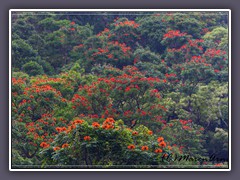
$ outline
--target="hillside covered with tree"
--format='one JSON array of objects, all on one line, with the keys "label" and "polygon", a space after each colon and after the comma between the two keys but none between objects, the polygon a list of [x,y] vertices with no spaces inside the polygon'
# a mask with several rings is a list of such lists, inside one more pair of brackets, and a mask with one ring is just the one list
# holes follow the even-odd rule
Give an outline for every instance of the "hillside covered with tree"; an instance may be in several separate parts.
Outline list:
[{"label": "hillside covered with tree", "polygon": [[229,151],[229,98],[228,88],[229,84],[228,25],[228,13],[222,12],[90,12],[12,12],[12,35],[11,39],[12,67],[12,151],[12,167],[17,168],[48,168],[52,167],[71,168],[180,168],[227,168]]}]

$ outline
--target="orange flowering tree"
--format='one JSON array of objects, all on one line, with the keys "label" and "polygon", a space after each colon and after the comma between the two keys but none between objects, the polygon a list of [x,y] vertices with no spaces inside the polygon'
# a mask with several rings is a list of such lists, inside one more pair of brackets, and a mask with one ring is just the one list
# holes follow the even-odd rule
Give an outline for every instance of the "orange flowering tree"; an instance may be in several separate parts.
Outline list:
[{"label": "orange flowering tree", "polygon": [[61,93],[51,86],[44,84],[40,84],[43,82],[34,81],[32,78],[30,83],[28,79],[21,79],[13,78],[12,97],[12,123],[13,147],[19,150],[23,156],[23,157],[32,158],[38,153],[39,148],[39,144],[44,141],[51,142],[54,135],[57,131],[55,130],[55,126],[60,125],[62,126],[66,123],[63,119],[55,118],[53,116],[55,110],[66,104],[66,100],[62,97]]},{"label": "orange flowering tree", "polygon": [[[133,49],[136,43],[140,38],[140,34],[138,30],[138,29],[140,25],[133,20],[129,20],[126,18],[116,18],[112,24],[110,25],[111,31],[107,34],[109,38],[109,40],[114,41],[118,41],[121,43],[125,43]],[[103,33],[99,34],[102,35],[102,34]]]},{"label": "orange flowering tree", "polygon": [[159,165],[168,164],[172,162],[163,158],[169,154],[175,153],[179,154],[178,147],[172,147],[171,142],[167,142],[163,137],[159,137],[146,127],[142,125],[132,129],[125,126],[122,120],[116,121],[112,118],[107,118],[101,123],[96,121],[91,124],[82,119],[76,118],[71,122],[67,128],[59,128],[59,133],[51,144],[46,146],[42,146],[43,165],[47,166],[52,165],[70,165],[73,167],[85,167],[89,168],[99,166],[108,167],[112,167],[120,165],[122,167],[123,165],[137,167],[140,165]]},{"label": "orange flowering tree", "polygon": [[131,66],[127,66],[119,73],[122,75],[115,76],[109,74],[109,78],[104,77],[102,78],[98,78],[98,80],[89,85],[80,86],[78,93],[73,96],[72,100],[72,107],[75,111],[75,115],[83,114],[85,115],[89,115],[94,118],[102,117],[103,118],[111,116],[111,117],[123,119],[125,123],[129,126],[134,125],[137,123],[141,123],[145,124],[149,120],[153,119],[157,115],[162,114],[167,110],[161,104],[161,97],[160,92],[153,87],[159,83],[165,83],[158,78],[147,78],[135,67]]},{"label": "orange flowering tree", "polygon": [[[54,104],[61,106],[61,103],[65,103],[63,102],[61,93],[49,85],[38,85],[38,83],[32,83],[31,86],[25,88],[22,94],[18,94],[17,92],[13,92],[13,99],[14,111],[13,116],[17,116],[18,117],[20,121],[27,122],[35,121],[39,118],[40,118],[42,114],[51,113],[54,109]],[[25,82],[21,82],[19,83],[23,83]]]},{"label": "orange flowering tree", "polygon": [[125,18],[121,19],[117,19],[109,28],[106,28],[95,36],[91,36],[82,43],[74,47],[71,53],[72,57],[76,59],[81,59],[81,65],[82,63],[88,72],[94,65],[99,64],[103,65],[104,64],[110,64],[115,66],[121,68],[128,65],[133,65],[134,60],[133,56],[133,52],[135,48],[136,40],[140,38],[137,29],[140,25]]}]

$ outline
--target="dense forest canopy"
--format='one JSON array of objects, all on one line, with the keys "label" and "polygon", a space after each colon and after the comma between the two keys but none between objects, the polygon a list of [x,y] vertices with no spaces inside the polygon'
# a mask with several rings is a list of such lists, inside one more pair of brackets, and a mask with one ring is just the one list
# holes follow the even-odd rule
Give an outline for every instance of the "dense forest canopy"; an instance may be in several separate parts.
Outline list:
[{"label": "dense forest canopy", "polygon": [[[228,144],[229,122],[228,83],[229,79],[228,58],[228,12],[107,12],[12,12],[11,37],[12,73],[12,165],[17,168],[22,167],[30,168],[37,167],[45,168],[65,165],[89,168],[99,166],[104,168],[121,167],[139,168],[144,167],[169,168],[199,168],[226,167],[228,163]],[[178,158],[184,155],[189,155],[192,160],[182,160]]]}]

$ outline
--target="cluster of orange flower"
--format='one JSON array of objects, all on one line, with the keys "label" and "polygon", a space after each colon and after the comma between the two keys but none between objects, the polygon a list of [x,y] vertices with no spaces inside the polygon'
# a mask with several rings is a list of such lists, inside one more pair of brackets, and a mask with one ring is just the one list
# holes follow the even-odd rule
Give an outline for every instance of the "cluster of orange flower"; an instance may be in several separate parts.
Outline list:
[{"label": "cluster of orange flower", "polygon": [[[149,149],[149,147],[147,146],[142,146],[141,149],[143,151],[148,151]],[[132,150],[130,149],[135,149],[136,148],[135,145],[132,144],[128,146],[128,149]],[[159,148],[154,151],[156,153],[162,153],[163,151],[163,150]]]},{"label": "cluster of orange flower", "polygon": [[89,136],[85,136],[84,139],[86,141],[90,141],[91,139],[91,137]]},{"label": "cluster of orange flower", "polygon": [[108,118],[103,122],[102,127],[104,129],[113,129],[114,128],[114,124],[115,122],[113,118]]},{"label": "cluster of orange flower", "polygon": [[162,149],[157,149],[153,152],[158,153],[162,153],[163,152]]},{"label": "cluster of orange flower", "polygon": [[45,142],[43,142],[39,145],[43,148],[47,148],[51,145]]},{"label": "cluster of orange flower", "polygon": [[52,78],[45,76],[41,77],[38,77],[36,80],[36,82],[34,82],[34,85],[37,85],[49,83],[63,83],[64,82],[65,84],[66,80],[62,78],[57,77],[59,78]]},{"label": "cluster of orange flower", "polygon": [[75,125],[84,123],[84,120],[80,119],[75,119],[72,124]]},{"label": "cluster of orange flower", "polygon": [[66,143],[62,145],[62,148],[66,148],[69,147],[69,144]]},{"label": "cluster of orange flower", "polygon": [[216,167],[224,166],[223,165],[223,163],[219,163],[217,164],[213,165]]},{"label": "cluster of orange flower", "polygon": [[186,35],[186,33],[180,33],[180,31],[178,30],[171,30],[169,31],[167,32],[169,33],[164,34],[164,40],[165,38],[169,38],[180,37]]},{"label": "cluster of orange flower", "polygon": [[55,128],[58,133],[60,133],[66,131],[68,129],[65,127],[57,127]]},{"label": "cluster of orange flower", "polygon": [[163,137],[160,137],[156,140],[159,142],[159,146],[164,147],[166,147],[166,142],[165,142]]},{"label": "cluster of orange flower", "polygon": [[196,63],[201,63],[205,64],[206,59],[200,56],[192,56],[191,61],[189,62]]},{"label": "cluster of orange flower", "polygon": [[85,121],[80,119],[75,119],[74,121],[70,123],[70,124],[67,128],[65,127],[57,127],[55,128],[58,133],[64,132],[68,133],[72,130],[75,129],[77,124],[81,124]]},{"label": "cluster of orange flower", "polygon": [[26,78],[22,79],[22,78],[15,79],[17,78],[12,78],[12,81],[13,85],[19,84],[23,84],[27,83],[25,82],[26,80]]},{"label": "cluster of orange flower", "polygon": [[54,147],[53,150],[56,151],[60,150],[62,148],[58,147]]},{"label": "cluster of orange flower", "polygon": [[142,151],[146,151],[149,150],[148,146],[142,146],[141,149]]},{"label": "cluster of orange flower", "polygon": [[132,144],[128,146],[128,149],[135,149],[135,145],[132,145]]},{"label": "cluster of orange flower", "polygon": [[109,51],[107,46],[105,49],[101,48],[98,48],[98,52],[94,53],[93,52],[93,56],[99,55],[102,54],[110,52]]},{"label": "cluster of orange flower", "polygon": [[148,131],[149,136],[150,135],[153,135],[153,132],[152,131]]},{"label": "cluster of orange flower", "polygon": [[115,26],[131,26],[135,28],[138,28],[139,26],[140,25],[134,22],[136,21],[123,21],[125,22],[120,22],[115,24]]},{"label": "cluster of orange flower", "polygon": [[106,27],[103,31],[98,34],[97,35],[97,36],[101,36],[110,32],[111,31],[107,28]]},{"label": "cluster of orange flower", "polygon": [[[172,147],[170,146],[168,146],[167,145],[166,142],[165,142],[163,137],[158,137],[157,141],[159,142],[159,146],[162,147],[160,148],[155,149],[155,151],[153,152],[157,153],[161,153],[164,151],[161,149],[162,148],[166,147],[170,150],[172,150]],[[132,144],[131,143],[128,147],[128,149],[132,150],[136,148],[136,146]],[[149,147],[147,146],[142,146],[141,149],[143,151],[148,151],[149,149]],[[133,131],[132,134],[132,135],[136,136],[134,135],[138,135],[138,132],[137,131]],[[148,134],[151,135],[154,133],[151,131],[149,131]]]},{"label": "cluster of orange flower", "polygon": [[137,133],[139,132],[136,131],[132,132],[133,137],[134,136],[139,134]]},{"label": "cluster of orange flower", "polygon": [[[49,91],[54,92],[56,97],[61,97],[61,93],[62,92],[58,91],[50,85],[33,85],[29,88],[25,88],[25,92],[24,90],[23,94],[27,95],[31,93],[38,93],[47,92]],[[45,98],[46,101],[49,101],[49,98]]]},{"label": "cluster of orange flower", "polygon": [[124,43],[120,43],[117,41],[112,41],[107,43],[110,45],[114,45],[112,46],[120,47],[121,50],[124,54],[124,56],[128,56],[129,51],[130,53],[131,47],[129,47]]},{"label": "cluster of orange flower", "polygon": [[[68,145],[70,144],[66,143],[62,145],[62,148],[66,148],[70,146]],[[57,146],[58,147],[54,147],[53,150],[56,151],[60,150],[61,148]]]},{"label": "cluster of orange flower", "polygon": [[97,122],[93,122],[92,125],[94,128],[99,128],[100,126],[101,125]]},{"label": "cluster of orange flower", "polygon": [[71,102],[76,104],[78,106],[82,105],[83,106],[88,106],[86,105],[90,103],[88,101],[84,96],[78,95],[80,94],[75,94],[72,99]]},{"label": "cluster of orange flower", "polygon": [[213,58],[216,56],[222,56],[226,54],[226,51],[224,51],[217,49],[219,50],[215,49],[210,49],[206,50],[206,52],[204,54],[204,56],[207,56]]},{"label": "cluster of orange flower", "polygon": [[75,119],[74,121],[70,123],[70,124],[67,128],[65,127],[61,127],[63,128],[59,127],[58,127],[55,129],[59,132],[64,132],[64,130],[67,134],[68,133],[72,130],[75,129],[77,124],[81,124],[85,121],[81,119]]}]

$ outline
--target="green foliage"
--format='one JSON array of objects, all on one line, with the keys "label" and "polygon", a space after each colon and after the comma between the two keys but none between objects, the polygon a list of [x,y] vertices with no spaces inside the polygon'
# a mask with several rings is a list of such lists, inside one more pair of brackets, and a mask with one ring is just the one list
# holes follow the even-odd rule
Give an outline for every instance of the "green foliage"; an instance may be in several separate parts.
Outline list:
[{"label": "green foliage", "polygon": [[38,25],[41,30],[48,32],[52,32],[57,30],[61,27],[69,24],[71,22],[68,20],[62,20],[58,21],[54,19],[56,18],[50,17],[48,18],[46,18],[38,22]]},{"label": "green foliage", "polygon": [[216,48],[227,51],[228,49],[228,29],[223,27],[217,27],[210,32],[206,33],[203,37],[204,41],[205,39],[205,44],[207,47]]},{"label": "green foliage", "polygon": [[28,62],[22,66],[22,70],[31,76],[33,76],[40,75],[44,73],[43,67],[36,62],[32,61],[30,61]]},{"label": "green foliage", "polygon": [[216,128],[214,133],[211,133],[210,138],[211,136],[211,139],[209,143],[209,153],[212,154],[213,154],[218,157],[221,158],[227,157],[229,152],[228,150],[229,146],[228,141],[228,132],[225,130],[221,128]]},{"label": "green foliage", "polygon": [[12,74],[12,78],[15,78],[20,79],[18,78],[23,79],[27,79],[29,82],[29,75],[23,72],[13,72]]},{"label": "green foliage", "polygon": [[24,19],[18,19],[18,20],[14,22],[13,26],[13,30],[14,34],[16,34],[22,39],[27,40],[32,34],[32,32],[33,34],[35,30],[33,25],[32,24],[28,22],[23,18]]},{"label": "green foliage", "polygon": [[37,61],[41,59],[36,50],[34,50],[27,42],[22,39],[17,39],[12,41],[12,62],[14,65],[14,67],[21,68],[26,63],[30,61]]}]

